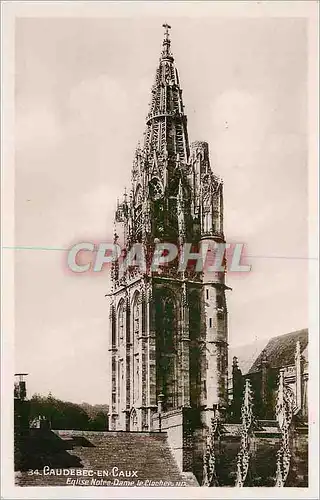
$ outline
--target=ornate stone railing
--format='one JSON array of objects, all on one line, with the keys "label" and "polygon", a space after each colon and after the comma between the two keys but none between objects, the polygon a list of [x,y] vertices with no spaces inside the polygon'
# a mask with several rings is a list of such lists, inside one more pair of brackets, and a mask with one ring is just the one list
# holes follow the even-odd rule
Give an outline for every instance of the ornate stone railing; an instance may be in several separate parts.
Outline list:
[{"label": "ornate stone railing", "polygon": [[204,451],[203,468],[203,479],[202,486],[212,487],[219,486],[219,484],[216,472],[215,442],[216,438],[219,437],[220,431],[220,420],[218,411],[216,411],[215,416],[211,420],[211,427],[208,432],[205,453]]},{"label": "ornate stone railing", "polygon": [[250,439],[253,428],[254,420],[253,410],[252,393],[250,382],[247,378],[246,380],[243,403],[241,410],[242,421],[241,442],[241,447],[237,459],[237,473],[235,485],[237,487],[243,487],[245,483],[247,476],[249,468],[250,456]]},{"label": "ornate stone railing", "polygon": [[[203,458],[203,472],[202,486],[232,486],[232,483],[235,487],[254,486],[265,486],[284,487],[289,485],[307,485],[308,479],[307,469],[308,465],[305,456],[305,438],[297,440],[300,435],[296,428],[294,419],[299,417],[299,409],[296,404],[295,394],[286,383],[287,369],[281,369],[279,373],[275,421],[257,421],[254,414],[254,394],[249,379],[246,380],[241,411],[241,424],[230,424],[221,419],[219,413],[216,412],[208,430]],[[240,449],[234,462],[233,453],[235,439],[241,433],[241,440]],[[261,460],[268,460],[264,464]]]},{"label": "ornate stone railing", "polygon": [[294,395],[291,389],[284,384],[284,369],[281,369],[279,375],[279,382],[276,409],[276,415],[281,433],[281,441],[280,448],[277,453],[277,463],[275,487],[284,487],[289,473],[291,457],[290,446],[290,432],[294,408]]}]

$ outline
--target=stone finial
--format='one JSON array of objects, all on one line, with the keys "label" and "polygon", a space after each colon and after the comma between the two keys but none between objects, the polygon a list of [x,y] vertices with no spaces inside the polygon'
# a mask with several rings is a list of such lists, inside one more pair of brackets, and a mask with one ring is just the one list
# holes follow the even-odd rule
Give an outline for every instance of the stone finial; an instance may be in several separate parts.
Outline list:
[{"label": "stone finial", "polygon": [[262,353],[261,364],[265,364],[269,361],[268,360],[267,354],[265,349],[263,349]]}]

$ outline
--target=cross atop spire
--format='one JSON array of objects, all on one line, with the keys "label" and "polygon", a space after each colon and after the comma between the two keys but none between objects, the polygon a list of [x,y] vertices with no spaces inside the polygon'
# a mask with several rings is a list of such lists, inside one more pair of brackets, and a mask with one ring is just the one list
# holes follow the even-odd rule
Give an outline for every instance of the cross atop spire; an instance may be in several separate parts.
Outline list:
[{"label": "cross atop spire", "polygon": [[171,42],[169,36],[169,29],[171,29],[171,26],[167,23],[165,23],[162,25],[165,30],[164,32],[163,47],[162,55],[162,59],[166,59],[169,58],[172,60],[173,60],[172,55],[170,49]]},{"label": "cross atop spire", "polygon": [[165,39],[169,39],[169,29],[171,29],[171,26],[166,23],[165,23],[162,25],[165,29],[165,34],[164,32],[165,38]]}]

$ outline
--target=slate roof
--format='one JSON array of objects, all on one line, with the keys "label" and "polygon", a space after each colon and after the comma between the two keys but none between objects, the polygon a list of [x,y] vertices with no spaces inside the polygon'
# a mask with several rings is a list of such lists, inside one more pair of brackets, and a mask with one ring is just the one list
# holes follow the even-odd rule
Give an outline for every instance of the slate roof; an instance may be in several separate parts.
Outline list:
[{"label": "slate roof", "polygon": [[[301,352],[305,351],[308,344],[308,329],[303,329],[272,338],[270,339],[265,348],[266,357],[269,365],[272,368],[277,368],[289,366],[295,364],[295,353],[297,341],[300,341]],[[262,351],[252,365],[248,373],[259,372],[262,358]]]},{"label": "slate roof", "polygon": [[232,372],[232,360],[235,355],[238,360],[238,365],[243,375],[259,371],[262,357],[262,351],[265,350],[269,366],[276,368],[293,365],[297,340],[299,340],[301,345],[301,352],[305,359],[308,359],[307,347],[308,345],[308,328],[277,336],[270,339],[257,339],[250,344],[229,349],[229,363],[230,377]]},{"label": "slate roof", "polygon": [[[90,486],[123,486],[117,480],[133,481],[136,486],[138,479],[145,487],[147,481],[164,482],[163,486],[175,485],[183,483],[187,486],[199,486],[194,477],[189,477],[180,471],[168,442],[167,434],[161,432],[85,431],[62,430],[58,431],[42,431],[38,429],[32,429],[25,445],[25,467],[16,476],[16,484],[22,486],[66,486],[68,477],[74,479],[90,480]],[[52,469],[67,469],[68,475],[62,475],[28,475],[28,469],[40,469],[49,464]],[[121,471],[133,471],[137,471],[137,476],[122,477]],[[83,474],[84,470],[93,472],[93,476],[89,477]],[[113,467],[118,467],[115,479],[112,473]],[[87,485],[80,481],[76,485],[83,486]]]},{"label": "slate roof", "polygon": [[232,374],[232,369],[233,357],[237,357],[238,361],[238,366],[243,374],[247,374],[251,367],[261,352],[266,346],[269,340],[267,337],[263,339],[255,339],[252,343],[244,345],[236,346],[234,347],[230,346],[229,351],[229,367],[230,377]]}]

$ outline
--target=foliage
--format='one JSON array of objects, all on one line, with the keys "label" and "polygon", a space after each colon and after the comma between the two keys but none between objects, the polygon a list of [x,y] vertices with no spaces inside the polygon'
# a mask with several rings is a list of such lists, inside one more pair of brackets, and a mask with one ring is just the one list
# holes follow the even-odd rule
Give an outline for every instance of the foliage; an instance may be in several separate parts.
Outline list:
[{"label": "foliage", "polygon": [[86,403],[78,404],[60,400],[54,397],[49,392],[48,396],[43,396],[39,394],[34,394],[30,400],[30,422],[34,421],[40,417],[45,418],[49,423],[51,428],[59,430],[67,429],[80,430],[107,430],[107,421],[108,405],[90,405]]}]

